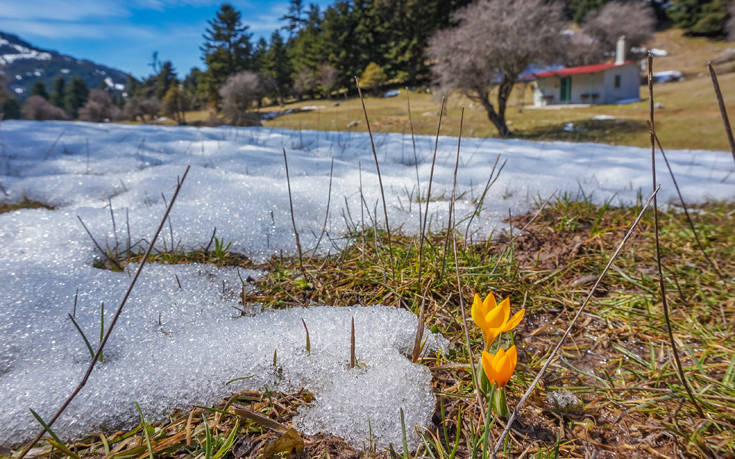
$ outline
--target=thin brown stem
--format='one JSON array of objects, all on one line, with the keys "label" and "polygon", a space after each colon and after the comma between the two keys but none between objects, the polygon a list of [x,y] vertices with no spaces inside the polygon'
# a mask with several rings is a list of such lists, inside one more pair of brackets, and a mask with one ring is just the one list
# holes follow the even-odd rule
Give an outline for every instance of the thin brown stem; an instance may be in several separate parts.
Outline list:
[{"label": "thin brown stem", "polygon": [[81,217],[77,216],[77,218],[100,253],[109,261],[116,266],[120,271],[124,270],[120,263],[107,253],[101,247],[93,236],[90,231],[81,218]]},{"label": "thin brown stem", "polygon": [[[441,108],[437,128],[434,148],[432,158],[432,163],[430,173],[424,214],[419,237],[419,260],[417,284],[417,291],[421,292],[423,260],[423,248],[426,235],[426,227],[428,219],[428,210],[430,199],[438,147],[438,141],[445,105],[445,99],[443,96],[441,103]],[[421,198],[419,194],[419,203]],[[421,212],[420,207],[419,208],[419,212]]]},{"label": "thin brown stem", "polygon": [[[85,373],[80,383],[62,405],[51,419],[46,423],[50,427],[56,421],[86,384],[108,340],[133,289],[163,227],[167,219],[190,169],[188,165],[180,180],[177,181],[177,186],[173,196],[145,253],[134,275],[128,288],[125,293],[105,334],[89,364]],[[23,449],[18,457],[23,458],[28,452],[41,438],[46,430],[42,428],[35,438]]]},{"label": "thin brown stem", "polygon": [[716,73],[710,61],[708,63],[708,67],[715,93],[718,103],[721,115],[730,146],[734,162],[735,160],[735,137],[734,137],[724,101]]},{"label": "thin brown stem", "polygon": [[517,404],[506,424],[505,429],[495,444],[492,456],[494,458],[502,446],[503,442],[519,412],[536,386],[561,347],[564,341],[568,336],[576,322],[593,296],[602,280],[608,271],[639,223],[645,212],[660,189],[659,186],[649,197],[635,220],[613,254],[610,258],[607,264],[591,289],[562,336],[528,388]]},{"label": "thin brown stem", "polygon": [[359,83],[359,79],[355,75],[355,81],[360,99],[369,135],[373,155],[376,167],[378,177],[384,215],[388,246],[388,251],[390,252],[391,268],[392,276],[395,280],[395,262],[393,254],[390,227],[388,217],[387,207],[381,173],[373,136],[363,96]]},{"label": "thin brown stem", "polygon": [[290,212],[297,248],[299,260],[299,264],[300,270],[305,280],[307,277],[303,264],[302,246],[301,246],[299,234],[296,226],[294,214],[292,195],[290,182],[290,178],[288,166],[287,155],[285,148],[283,148],[283,152],[285,167],[287,181],[287,185],[289,198],[289,204]]},{"label": "thin brown stem", "polygon": [[[679,356],[671,324],[662,265],[662,261],[659,236],[659,220],[656,195],[654,195],[653,205],[655,242],[656,252],[656,259],[659,281],[659,287],[665,322],[674,358],[679,376],[682,383],[685,388],[690,400],[697,410],[700,416],[704,418],[704,413],[695,398],[686,378]],[[657,187],[655,151],[656,147],[655,140],[654,102],[653,81],[653,57],[649,50],[647,61],[648,65],[649,112],[649,124],[650,132],[651,154],[652,185],[655,190]]]},{"label": "thin brown stem", "polygon": [[354,317],[352,317],[351,322],[350,346],[350,368],[354,368],[356,366],[355,345],[355,332]]},{"label": "thin brown stem", "polygon": [[459,131],[457,145],[457,149],[455,165],[453,173],[453,184],[450,198],[448,214],[448,223],[442,259],[440,278],[443,278],[446,264],[446,258],[449,241],[450,232],[454,232],[455,228],[454,211],[456,196],[457,173],[458,171],[461,146],[464,112],[464,107],[461,107],[461,113]]},{"label": "thin brown stem", "polygon": [[328,220],[331,201],[331,197],[333,176],[334,158],[332,158],[330,168],[330,173],[328,191],[328,197],[325,215],[320,235],[314,248],[312,252],[313,257],[317,251],[322,239],[326,232],[326,228]]},{"label": "thin brown stem", "polygon": [[457,249],[456,234],[453,234],[452,240],[453,242],[453,252],[455,264],[455,271],[457,282],[457,290],[459,298],[460,310],[462,317],[462,322],[466,348],[469,357],[471,368],[471,374],[477,403],[481,413],[481,419],[485,419],[485,410],[482,402],[482,398],[477,378],[477,374],[470,342],[469,331],[467,320],[466,312],[463,300],[463,294],[459,266]]}]

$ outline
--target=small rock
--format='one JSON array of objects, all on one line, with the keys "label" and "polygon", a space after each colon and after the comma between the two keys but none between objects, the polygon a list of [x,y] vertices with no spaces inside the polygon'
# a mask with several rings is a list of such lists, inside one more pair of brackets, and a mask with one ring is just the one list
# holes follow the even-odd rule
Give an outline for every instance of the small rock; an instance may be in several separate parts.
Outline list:
[{"label": "small rock", "polygon": [[351,128],[355,127],[359,125],[359,121],[351,121],[351,122],[347,124],[347,128]]},{"label": "small rock", "polygon": [[657,109],[663,109],[664,107],[664,105],[658,102],[657,101],[654,105],[654,108]]},{"label": "small rock", "polygon": [[554,409],[564,412],[580,412],[583,408],[583,403],[575,394],[565,389],[554,391],[547,393],[547,402],[552,405]]}]

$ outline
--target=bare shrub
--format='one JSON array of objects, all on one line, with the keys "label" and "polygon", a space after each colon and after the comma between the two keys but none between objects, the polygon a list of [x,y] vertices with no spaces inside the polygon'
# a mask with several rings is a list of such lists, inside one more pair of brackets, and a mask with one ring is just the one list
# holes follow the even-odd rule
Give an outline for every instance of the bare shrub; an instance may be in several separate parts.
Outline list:
[{"label": "bare shrub", "polygon": [[172,86],[167,92],[163,100],[163,109],[165,114],[173,117],[178,124],[186,124],[185,112],[191,108],[191,97],[187,91],[177,86]]},{"label": "bare shrub", "polygon": [[298,73],[294,79],[293,88],[294,93],[301,99],[308,94],[313,94],[317,86],[317,79],[313,71],[303,67]]},{"label": "bare shrub", "polygon": [[106,91],[98,89],[94,89],[90,91],[88,99],[84,106],[79,110],[79,118],[84,121],[101,122],[108,122],[120,118],[120,110],[114,105],[111,97]]},{"label": "bare shrub", "polygon": [[627,47],[626,51],[629,55],[632,47],[639,47],[652,38],[655,30],[656,20],[654,9],[644,2],[632,2],[612,1],[599,10],[588,13],[584,20],[582,28],[583,33],[593,39],[595,43],[594,48],[598,55],[597,59],[601,61],[606,55],[614,54],[617,41],[621,36],[625,36]]},{"label": "bare shrub", "polygon": [[23,105],[21,112],[24,119],[43,121],[41,120],[68,120],[69,117],[65,111],[60,108],[53,105],[41,96],[35,95],[28,98]]},{"label": "bare shrub", "polygon": [[332,64],[321,64],[318,69],[318,74],[317,81],[319,89],[323,95],[329,98],[336,85],[338,74],[338,70]]},{"label": "bare shrub", "polygon": [[[565,53],[567,37],[561,33],[566,23],[561,4],[544,0],[481,0],[458,11],[453,18],[460,24],[456,28],[441,30],[432,37],[428,53],[432,63],[432,70],[443,91],[459,90],[472,100],[482,105],[501,137],[511,135],[505,120],[506,105],[512,89],[520,74],[532,64],[556,63]],[[491,90],[497,86],[497,98],[494,104],[491,98]]]},{"label": "bare shrub", "polygon": [[224,85],[220,88],[219,93],[222,99],[222,113],[236,125],[253,125],[254,117],[247,112],[258,99],[262,97],[263,88],[258,74],[248,71],[243,71],[228,78]]}]

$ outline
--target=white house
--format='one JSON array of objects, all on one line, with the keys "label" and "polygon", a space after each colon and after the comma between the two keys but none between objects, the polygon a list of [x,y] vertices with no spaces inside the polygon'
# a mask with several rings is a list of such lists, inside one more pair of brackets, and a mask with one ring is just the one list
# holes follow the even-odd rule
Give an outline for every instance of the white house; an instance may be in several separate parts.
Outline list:
[{"label": "white house", "polygon": [[615,62],[565,68],[533,74],[529,79],[533,79],[534,103],[536,107],[559,104],[612,104],[622,100],[638,99],[641,79],[639,67],[632,61],[625,61],[625,41],[622,37],[618,42]]}]

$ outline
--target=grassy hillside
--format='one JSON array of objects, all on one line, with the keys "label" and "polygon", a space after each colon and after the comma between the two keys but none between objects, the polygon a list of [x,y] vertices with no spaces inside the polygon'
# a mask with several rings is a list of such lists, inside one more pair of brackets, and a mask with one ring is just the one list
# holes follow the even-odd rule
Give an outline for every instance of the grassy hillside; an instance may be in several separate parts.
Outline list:
[{"label": "grassy hillside", "polygon": [[[655,70],[678,70],[685,74],[685,81],[656,85],[654,100],[664,106],[657,111],[657,131],[666,148],[712,149],[723,150],[729,149],[705,64],[728,48],[733,44],[700,38],[685,37],[679,29],[656,34],[649,46],[668,50],[669,56],[654,59]],[[507,112],[510,127],[518,137],[537,140],[557,140],[601,142],[613,144],[647,146],[649,142],[646,121],[648,117],[648,96],[646,87],[641,87],[641,102],[625,105],[602,105],[586,107],[532,109],[532,92],[530,87],[524,92],[519,85],[511,98],[512,103]],[[266,107],[263,112],[276,111],[316,105],[320,110],[285,115],[265,122],[265,126],[277,128],[366,131],[360,100],[351,98],[346,100],[314,100],[288,104],[284,107]],[[465,135],[479,137],[495,136],[496,132],[481,107],[455,93],[449,97],[447,115],[443,125],[442,134],[452,135],[458,132],[460,106],[465,106]],[[369,96],[366,101],[373,130],[387,132],[410,132],[404,90],[400,97],[386,99]],[[435,132],[440,100],[438,95],[410,92],[414,126],[417,133],[431,134]],[[725,73],[733,68],[726,65],[719,67],[721,86],[730,110],[735,112],[735,73]],[[613,116],[615,120],[594,120],[599,115]],[[574,129],[569,132],[564,130],[566,123],[574,123]],[[200,113],[194,119],[206,118],[208,114]]]}]

